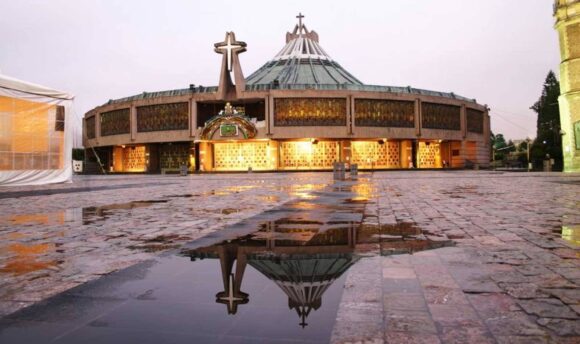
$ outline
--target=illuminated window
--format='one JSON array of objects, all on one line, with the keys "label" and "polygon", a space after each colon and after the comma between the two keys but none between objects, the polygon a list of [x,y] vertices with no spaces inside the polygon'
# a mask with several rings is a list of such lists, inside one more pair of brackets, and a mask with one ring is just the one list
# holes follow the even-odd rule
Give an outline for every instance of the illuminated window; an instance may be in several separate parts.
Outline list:
[{"label": "illuminated window", "polygon": [[384,100],[360,99],[355,99],[355,126],[400,127],[414,127],[414,114],[415,110],[414,102],[408,101]]},{"label": "illuminated window", "polygon": [[276,98],[274,101],[274,126],[346,126],[346,99],[342,98]]}]

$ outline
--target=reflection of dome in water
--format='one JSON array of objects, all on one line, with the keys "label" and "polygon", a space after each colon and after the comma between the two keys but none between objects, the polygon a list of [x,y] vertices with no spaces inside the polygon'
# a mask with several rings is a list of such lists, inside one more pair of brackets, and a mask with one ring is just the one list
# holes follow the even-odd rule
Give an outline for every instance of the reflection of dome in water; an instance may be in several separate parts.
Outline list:
[{"label": "reflection of dome in water", "polygon": [[289,298],[289,307],[296,310],[301,319],[301,327],[307,326],[306,318],[312,309],[317,310],[321,305],[321,297],[330,285],[358,260],[351,254],[329,254],[307,255],[295,255],[273,256],[269,254],[257,254],[250,257],[249,264],[277,284]]}]

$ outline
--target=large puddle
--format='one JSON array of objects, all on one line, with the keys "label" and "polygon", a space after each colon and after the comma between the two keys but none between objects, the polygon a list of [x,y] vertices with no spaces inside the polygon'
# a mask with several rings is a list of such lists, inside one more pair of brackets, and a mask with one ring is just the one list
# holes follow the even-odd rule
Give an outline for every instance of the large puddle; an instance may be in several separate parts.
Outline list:
[{"label": "large puddle", "polygon": [[[77,343],[90,336],[103,342],[158,341],[179,337],[181,341],[208,343],[300,341],[315,342],[328,342],[333,328],[347,271],[361,259],[370,256],[404,254],[451,245],[450,240],[429,235],[411,223],[399,223],[391,225],[362,225],[366,206],[375,202],[372,187],[363,181],[341,182],[330,187],[296,189],[296,200],[247,219],[185,245],[177,254],[167,253],[161,257],[103,277],[59,295],[42,304],[25,309],[10,316],[15,321],[45,319],[63,326],[63,332],[57,335],[55,343]],[[113,212],[149,206],[156,203],[139,202],[131,204],[82,211],[84,223],[93,223]],[[28,332],[42,331],[29,322],[21,326]],[[66,313],[73,304],[75,317]],[[75,323],[72,331],[70,322]]]}]

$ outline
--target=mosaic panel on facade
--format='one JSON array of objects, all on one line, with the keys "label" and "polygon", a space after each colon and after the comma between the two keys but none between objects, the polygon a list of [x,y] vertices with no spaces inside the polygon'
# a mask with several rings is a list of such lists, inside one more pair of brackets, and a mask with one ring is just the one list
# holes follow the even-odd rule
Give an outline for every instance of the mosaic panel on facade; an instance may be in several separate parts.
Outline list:
[{"label": "mosaic panel on facade", "polygon": [[461,108],[457,106],[431,103],[422,103],[422,128],[432,129],[461,130],[461,122],[460,118]]},{"label": "mosaic panel on facade", "polygon": [[148,161],[147,162],[146,147],[144,146],[136,146],[134,147],[128,147],[123,150],[123,170],[129,172],[141,172],[146,170]]},{"label": "mosaic panel on facade", "polygon": [[280,164],[282,169],[330,169],[335,161],[339,161],[339,143],[335,141],[320,141],[316,144],[309,142],[282,142],[280,145]]},{"label": "mosaic panel on facade", "polygon": [[346,99],[342,98],[276,98],[274,102],[274,126],[346,126]]},{"label": "mosaic panel on facade", "polygon": [[159,152],[159,161],[161,169],[177,169],[184,165],[189,165],[189,144],[173,144],[171,145],[161,145]]},{"label": "mosaic panel on facade", "polygon": [[223,143],[214,143],[214,169],[225,171],[246,171],[250,167],[254,170],[272,169],[273,159],[267,142],[227,142]]},{"label": "mosaic panel on facade", "polygon": [[473,109],[468,108],[466,112],[467,118],[467,128],[468,132],[481,133],[483,133],[483,129],[484,127],[483,123],[484,119],[484,113],[481,111]]},{"label": "mosaic panel on facade", "polygon": [[93,117],[86,118],[85,122],[86,134],[86,135],[88,139],[92,139],[96,137],[96,123],[95,116],[91,116]]},{"label": "mosaic panel on facade", "polygon": [[161,104],[137,107],[137,128],[138,132],[146,132],[172,130],[186,130],[189,126],[189,107],[187,102],[183,102],[179,103]]},{"label": "mosaic panel on facade", "polygon": [[400,143],[388,141],[383,143],[382,144],[376,141],[353,141],[351,144],[351,164],[357,164],[359,168],[371,169],[374,168],[400,168]]},{"label": "mosaic panel on facade", "polygon": [[126,134],[130,133],[130,108],[121,109],[102,113],[100,114],[101,121],[101,136],[105,136],[122,134]]},{"label": "mosaic panel on facade", "polygon": [[414,127],[414,119],[415,107],[414,102],[407,101],[385,100],[361,99],[355,99],[355,125],[358,126],[383,127]]},{"label": "mosaic panel on facade", "polygon": [[427,142],[419,142],[418,149],[417,158],[418,168],[438,168],[442,167],[441,156],[441,148],[439,143]]}]

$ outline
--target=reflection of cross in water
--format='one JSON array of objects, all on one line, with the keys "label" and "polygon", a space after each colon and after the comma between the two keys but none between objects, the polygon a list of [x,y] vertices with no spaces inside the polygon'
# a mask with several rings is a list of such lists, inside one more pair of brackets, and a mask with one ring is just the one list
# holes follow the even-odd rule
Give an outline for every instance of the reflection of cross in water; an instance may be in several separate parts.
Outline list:
[{"label": "reflection of cross in water", "polygon": [[237,309],[237,305],[245,302],[245,298],[234,295],[234,274],[230,274],[229,279],[229,285],[226,291],[223,293],[218,294],[218,298],[221,303],[227,304],[229,314],[235,314],[235,310]]},{"label": "reflection of cross in water", "polygon": [[[238,305],[249,303],[248,294],[240,290],[246,265],[246,259],[245,255],[238,251],[238,244],[227,244],[218,248],[222,273],[222,280],[224,289],[225,290],[216,294],[216,302],[226,304],[227,308],[228,314],[236,314]],[[235,260],[236,263],[235,273],[231,273]]]}]

